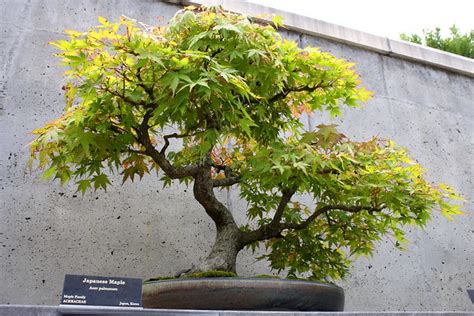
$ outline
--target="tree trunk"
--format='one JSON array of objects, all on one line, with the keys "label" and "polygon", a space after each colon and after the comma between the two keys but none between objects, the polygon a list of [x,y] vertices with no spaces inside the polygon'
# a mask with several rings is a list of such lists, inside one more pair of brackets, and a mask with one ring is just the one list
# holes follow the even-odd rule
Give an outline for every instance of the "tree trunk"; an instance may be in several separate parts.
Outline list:
[{"label": "tree trunk", "polygon": [[209,255],[197,268],[191,270],[195,272],[202,272],[214,270],[218,270],[232,272],[236,272],[236,259],[238,252],[242,249],[241,238],[242,233],[239,229],[231,213],[216,197],[213,190],[213,183],[211,177],[211,166],[209,164],[202,167],[196,175],[193,188],[194,195],[197,200],[204,208],[207,213],[215,223],[217,232],[215,242]]},{"label": "tree trunk", "polygon": [[216,270],[231,272],[236,272],[236,258],[238,253],[242,248],[239,243],[239,237],[241,232],[232,225],[223,226],[217,227],[216,238],[210,253],[206,259],[197,267],[196,271],[202,271],[200,272]]}]

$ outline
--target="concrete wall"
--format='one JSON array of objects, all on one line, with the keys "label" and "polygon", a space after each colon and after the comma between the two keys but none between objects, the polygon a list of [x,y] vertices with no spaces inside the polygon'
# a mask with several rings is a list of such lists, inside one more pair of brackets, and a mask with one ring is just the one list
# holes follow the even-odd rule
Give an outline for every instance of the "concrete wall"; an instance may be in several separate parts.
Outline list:
[{"label": "concrete wall", "polygon": [[[52,55],[55,51],[47,42],[63,37],[62,29],[84,30],[97,24],[96,16],[101,15],[113,20],[124,14],[150,24],[156,23],[156,17],[161,16],[165,22],[179,9],[178,5],[151,0],[78,1],[0,0],[0,283],[0,304],[58,304],[65,273],[147,277],[172,274],[197,262],[209,250],[214,233],[212,225],[185,187],[177,185],[165,190],[155,177],[149,175],[141,183],[122,185],[118,176],[107,193],[100,192],[77,195],[73,184],[64,187],[39,180],[38,174],[25,172],[29,141],[33,138],[29,132],[60,115],[63,105],[61,69]],[[369,42],[358,46],[366,37],[358,33],[353,41],[328,31],[315,32],[315,26],[327,24],[313,20],[305,22],[306,31],[291,26],[284,35],[299,41],[301,45],[315,45],[340,57],[356,62],[365,85],[377,95],[365,108],[348,111],[343,118],[335,120],[348,135],[362,140],[374,135],[395,139],[398,144],[409,148],[414,156],[426,167],[430,179],[451,184],[468,199],[465,208],[467,214],[450,223],[436,213],[425,231],[413,230],[410,234],[411,243],[408,251],[402,253],[394,249],[389,240],[382,242],[374,258],[357,260],[349,278],[340,284],[346,289],[346,310],[474,310],[465,289],[474,288],[474,219],[472,215],[474,190],[473,179],[473,145],[474,93],[472,61],[438,52],[449,64],[433,61],[422,48],[408,45],[408,55],[380,50]],[[247,251],[238,257],[238,272],[243,275],[268,273],[265,262],[256,263]],[[240,222],[244,221],[244,203],[238,200],[236,191],[218,193],[225,200]],[[330,120],[326,117],[315,115],[307,119],[308,127]],[[412,52],[421,50],[427,60],[411,58]],[[263,10],[260,6],[246,6],[241,12]],[[306,21],[293,15],[283,14],[290,21]],[[384,40],[374,37],[376,43]]]}]

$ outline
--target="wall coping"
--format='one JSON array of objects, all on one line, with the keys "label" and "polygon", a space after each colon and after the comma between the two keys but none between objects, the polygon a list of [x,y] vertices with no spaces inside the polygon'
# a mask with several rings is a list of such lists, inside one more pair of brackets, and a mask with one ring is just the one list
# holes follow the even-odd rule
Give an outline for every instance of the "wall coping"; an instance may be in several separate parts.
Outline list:
[{"label": "wall coping", "polygon": [[[274,14],[283,17],[283,21],[287,29],[305,34],[311,35],[358,47],[385,55],[396,57],[466,75],[470,77],[474,77],[474,60],[461,56],[428,47],[405,41],[391,39],[386,37],[379,36],[312,18],[245,1],[227,0],[164,0],[167,2],[182,5],[205,5],[220,4],[227,10],[234,12],[251,16],[258,16],[264,14]],[[263,17],[262,20],[268,20]]]}]

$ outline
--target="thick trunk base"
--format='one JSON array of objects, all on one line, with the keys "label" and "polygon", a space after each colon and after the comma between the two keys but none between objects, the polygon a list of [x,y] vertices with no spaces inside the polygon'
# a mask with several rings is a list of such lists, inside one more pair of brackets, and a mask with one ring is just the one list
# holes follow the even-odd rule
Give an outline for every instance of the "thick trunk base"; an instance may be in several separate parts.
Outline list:
[{"label": "thick trunk base", "polygon": [[232,272],[236,273],[236,261],[237,255],[241,248],[239,245],[239,237],[240,231],[232,226],[224,226],[217,229],[216,239],[210,253],[206,259],[193,269],[193,272],[221,271]]}]

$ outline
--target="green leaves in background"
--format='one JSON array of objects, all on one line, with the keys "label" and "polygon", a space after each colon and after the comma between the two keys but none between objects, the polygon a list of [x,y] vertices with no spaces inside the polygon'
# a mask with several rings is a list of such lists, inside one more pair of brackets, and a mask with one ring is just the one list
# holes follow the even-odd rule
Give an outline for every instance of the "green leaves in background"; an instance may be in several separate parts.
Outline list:
[{"label": "green leaves in background", "polygon": [[424,30],[422,36],[416,34],[408,35],[403,33],[399,36],[403,40],[424,45],[441,50],[470,58],[474,58],[474,30],[472,30],[468,33],[462,34],[458,28],[454,24],[450,29],[450,37],[442,37],[440,28],[436,28],[433,30]]}]

